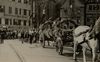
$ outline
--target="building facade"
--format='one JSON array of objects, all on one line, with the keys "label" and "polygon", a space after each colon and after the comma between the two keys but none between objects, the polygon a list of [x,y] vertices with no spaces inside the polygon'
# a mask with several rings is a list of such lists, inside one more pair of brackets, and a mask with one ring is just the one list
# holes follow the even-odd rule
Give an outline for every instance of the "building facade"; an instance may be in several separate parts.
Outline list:
[{"label": "building facade", "polygon": [[85,0],[75,0],[74,7],[75,16],[74,16],[77,21],[78,24],[80,25],[84,25],[84,4]]},{"label": "building facade", "polygon": [[85,24],[89,26],[94,25],[95,21],[99,18],[97,17],[100,17],[100,0],[86,0],[85,3]]},{"label": "building facade", "polygon": [[37,25],[38,28],[39,26],[39,25],[43,23],[49,19],[50,18],[55,18],[56,16],[56,10],[55,12],[56,6],[56,2],[53,0],[35,0],[36,3],[35,8],[36,6],[35,10],[36,8],[35,12],[36,10],[35,14],[35,18],[36,20],[35,21]]},{"label": "building facade", "polygon": [[30,21],[31,8],[30,1],[28,0],[0,0],[0,26],[5,26],[9,29],[15,30],[18,29],[18,30],[27,29],[31,26],[31,22],[33,21]]},{"label": "building facade", "polygon": [[[68,24],[67,27],[70,29],[70,28],[72,29],[72,28],[75,28],[76,25],[82,25],[83,24],[83,20],[84,18],[83,17],[85,16],[83,14],[84,13],[84,11],[80,11],[85,9],[83,9],[84,8],[83,5],[80,2],[79,0],[65,0],[62,6],[61,6],[61,9],[60,9],[60,17],[61,17],[61,20],[66,20]],[[82,15],[83,15],[83,16]]]}]

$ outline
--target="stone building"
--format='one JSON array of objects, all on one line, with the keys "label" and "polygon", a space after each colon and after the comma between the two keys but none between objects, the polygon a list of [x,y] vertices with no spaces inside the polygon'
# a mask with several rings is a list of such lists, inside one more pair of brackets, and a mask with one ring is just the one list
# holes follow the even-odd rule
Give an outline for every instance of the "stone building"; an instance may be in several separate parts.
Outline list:
[{"label": "stone building", "polygon": [[74,8],[75,16],[75,20],[76,19],[78,24],[83,25],[84,25],[84,1],[82,0],[75,0],[74,6],[75,4]]},{"label": "stone building", "polygon": [[100,0],[86,0],[85,3],[85,24],[91,26],[92,24],[93,26],[95,22],[98,18],[99,16],[100,18]]},{"label": "stone building", "polygon": [[73,27],[74,29],[75,25],[83,25],[84,23],[84,4],[80,2],[82,1],[78,0],[66,0],[62,6],[61,5],[60,14],[60,18],[61,16],[62,20],[66,20],[67,21],[69,25],[68,28],[72,27],[71,28]]},{"label": "stone building", "polygon": [[57,17],[56,16],[56,10],[55,12],[56,6],[55,7],[56,4],[54,0],[37,0],[35,1],[36,3],[36,7],[35,5],[36,9],[35,12],[36,10],[35,19],[36,19],[35,22],[37,23],[37,27],[41,24],[48,20],[48,19],[52,17],[53,18]]},{"label": "stone building", "polygon": [[31,26],[31,24],[32,21],[30,21],[31,7],[30,2],[29,4],[29,0],[0,0],[0,26],[6,26],[8,29],[13,30],[18,30],[16,29],[20,30],[24,29],[22,30],[27,29]]}]

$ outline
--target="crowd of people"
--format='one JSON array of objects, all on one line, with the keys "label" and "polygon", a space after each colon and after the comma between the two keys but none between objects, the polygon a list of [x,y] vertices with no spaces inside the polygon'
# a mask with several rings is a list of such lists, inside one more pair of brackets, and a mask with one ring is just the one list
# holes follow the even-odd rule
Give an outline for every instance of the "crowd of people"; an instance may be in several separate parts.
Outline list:
[{"label": "crowd of people", "polygon": [[8,29],[4,30],[2,30],[4,29],[0,30],[0,35],[1,43],[3,43],[3,40],[6,39],[19,39],[19,40],[23,42],[21,43],[27,42],[31,44],[35,42],[36,42],[36,36],[35,38],[37,31],[33,29],[31,30],[23,31],[9,30]]},{"label": "crowd of people", "polygon": [[[21,31],[14,30],[9,30],[9,28],[4,29],[0,30],[0,38],[3,39],[21,39],[19,40],[23,42],[21,43],[27,42],[31,44],[35,42],[40,41],[46,38],[47,37],[48,39],[49,37],[51,41],[51,36],[53,38],[61,37],[61,35],[64,39],[66,35],[64,33],[66,32],[63,30],[59,28],[67,28],[66,24],[64,25],[65,24],[61,25],[60,23],[64,22],[60,20],[60,18],[55,19],[57,20],[52,21],[52,20],[50,17],[45,23],[41,24],[40,25],[38,29],[34,28],[27,30],[19,30]],[[71,33],[67,33],[68,35]],[[52,39],[54,40],[56,39]]]}]

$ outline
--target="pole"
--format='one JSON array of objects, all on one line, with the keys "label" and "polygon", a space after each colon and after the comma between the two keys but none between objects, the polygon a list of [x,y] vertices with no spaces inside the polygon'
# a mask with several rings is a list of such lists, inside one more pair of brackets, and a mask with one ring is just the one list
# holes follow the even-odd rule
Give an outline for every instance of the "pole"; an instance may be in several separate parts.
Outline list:
[{"label": "pole", "polygon": [[98,2],[99,4],[98,0],[97,1],[97,8],[96,12],[97,12],[96,17],[98,20],[98,5],[99,7]]},{"label": "pole", "polygon": [[87,2],[85,0],[84,7],[84,25],[86,25],[86,10]]},{"label": "pole", "polygon": [[32,9],[32,28],[34,26],[33,21],[33,0],[32,1],[32,5],[31,3],[32,7],[31,5]]}]

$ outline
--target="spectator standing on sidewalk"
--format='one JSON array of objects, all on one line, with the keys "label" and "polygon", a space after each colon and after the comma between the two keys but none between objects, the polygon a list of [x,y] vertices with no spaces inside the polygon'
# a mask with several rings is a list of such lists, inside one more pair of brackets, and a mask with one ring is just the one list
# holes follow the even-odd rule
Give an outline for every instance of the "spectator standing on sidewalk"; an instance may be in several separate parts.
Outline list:
[{"label": "spectator standing on sidewalk", "polygon": [[1,43],[4,43],[4,41],[6,33],[4,30],[2,30],[0,31],[1,39]]},{"label": "spectator standing on sidewalk", "polygon": [[21,32],[21,39],[23,45],[24,42],[24,32]]},{"label": "spectator standing on sidewalk", "polygon": [[29,30],[29,43],[32,44],[33,42],[32,43],[33,38],[33,34],[34,36],[33,31],[34,30]]},{"label": "spectator standing on sidewalk", "polygon": [[21,40],[21,32],[19,32],[18,35],[18,39]]}]

